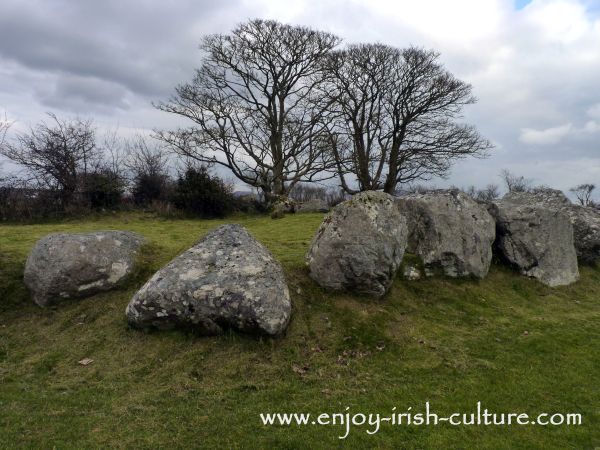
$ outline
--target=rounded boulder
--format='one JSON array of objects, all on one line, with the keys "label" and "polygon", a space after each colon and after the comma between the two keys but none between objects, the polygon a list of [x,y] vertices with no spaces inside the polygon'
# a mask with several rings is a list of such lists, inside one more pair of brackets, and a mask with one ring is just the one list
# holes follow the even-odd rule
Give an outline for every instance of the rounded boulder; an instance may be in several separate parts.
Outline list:
[{"label": "rounded boulder", "polygon": [[381,192],[368,191],[356,195],[351,199],[337,205],[325,218],[313,239],[305,260],[310,270],[310,277],[323,287],[334,290],[350,290],[378,297],[383,296],[390,287],[403,258],[407,238],[406,222],[395,205],[393,197]]},{"label": "rounded boulder", "polygon": [[59,233],[47,235],[35,244],[26,261],[24,276],[24,281],[36,303],[41,306],[59,302],[62,299],[87,297],[96,293],[109,290],[123,283],[134,269],[136,255],[144,240],[142,236],[136,233],[121,231],[98,231],[100,232],[71,234]]}]

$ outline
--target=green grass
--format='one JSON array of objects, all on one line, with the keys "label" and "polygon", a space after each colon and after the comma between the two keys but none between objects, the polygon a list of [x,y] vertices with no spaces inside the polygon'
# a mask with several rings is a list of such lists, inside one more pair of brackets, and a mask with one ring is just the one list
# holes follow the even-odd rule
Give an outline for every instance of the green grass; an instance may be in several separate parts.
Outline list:
[{"label": "green grass", "polygon": [[[239,217],[228,219],[245,225],[283,263],[293,300],[293,317],[286,335],[276,339],[242,336],[234,333],[207,338],[181,332],[143,332],[127,327],[123,310],[133,294],[152,272],[198,240],[208,230],[227,221],[162,220],[140,214],[125,214],[56,224],[0,226],[0,448],[24,447],[33,448],[198,448],[592,448],[600,446],[600,269],[583,267],[581,280],[573,286],[551,289],[495,264],[485,281],[437,279],[409,282],[397,278],[389,294],[381,300],[324,292],[309,279],[302,260],[311,238],[322,218],[319,214],[288,216],[278,221],[265,217]],[[151,242],[141,257],[141,268],[127,288],[45,309],[33,305],[21,280],[25,257],[36,240],[53,231],[87,231],[103,229],[121,229],[142,232]],[[394,426],[383,424],[378,434],[369,436],[363,427],[355,427],[345,441],[337,439],[344,429],[332,426],[262,426],[260,412],[344,412],[347,405],[354,412],[390,414],[392,408],[422,410],[427,400],[439,415],[472,411],[477,401],[494,412],[582,412],[583,426]],[[76,362],[87,356],[95,361],[85,368]]]}]

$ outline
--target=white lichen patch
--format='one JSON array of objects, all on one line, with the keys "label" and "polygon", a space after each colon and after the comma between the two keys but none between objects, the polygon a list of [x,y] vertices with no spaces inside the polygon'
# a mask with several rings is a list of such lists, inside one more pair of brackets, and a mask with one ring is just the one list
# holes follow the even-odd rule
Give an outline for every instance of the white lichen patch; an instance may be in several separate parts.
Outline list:
[{"label": "white lichen patch", "polygon": [[101,287],[103,286],[104,282],[103,280],[99,280],[86,284],[81,285],[78,287],[78,291],[81,292],[94,288]]},{"label": "white lichen patch", "polygon": [[224,292],[223,289],[215,285],[209,284],[202,286],[198,289],[193,292],[193,297],[196,299],[201,299],[206,297],[210,294],[215,297],[219,297],[223,295]]},{"label": "white lichen patch", "polygon": [[256,275],[262,272],[263,268],[258,266],[252,265],[247,265],[240,268],[240,273],[244,274],[245,275]]},{"label": "white lichen patch", "polygon": [[203,269],[199,268],[193,268],[195,269],[191,269],[186,272],[180,274],[179,277],[180,280],[185,281],[194,280],[200,278],[205,272]]},{"label": "white lichen patch", "polygon": [[111,271],[107,281],[110,283],[115,283],[125,277],[128,271],[129,267],[127,263],[123,262],[116,262],[111,264]]}]

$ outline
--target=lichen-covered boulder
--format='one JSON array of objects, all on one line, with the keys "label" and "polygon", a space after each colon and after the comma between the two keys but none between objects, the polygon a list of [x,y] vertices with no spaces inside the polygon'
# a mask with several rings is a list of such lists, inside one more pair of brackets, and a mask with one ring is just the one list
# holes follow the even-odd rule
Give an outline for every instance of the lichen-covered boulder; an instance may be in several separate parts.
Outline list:
[{"label": "lichen-covered boulder", "polygon": [[319,212],[324,213],[328,212],[330,209],[326,201],[321,199],[311,199],[298,205],[296,211],[300,213],[315,213]]},{"label": "lichen-covered boulder", "polygon": [[287,214],[290,213],[295,213],[298,205],[296,201],[288,197],[281,196],[273,203],[272,210],[275,211],[280,211]]},{"label": "lichen-covered boulder", "polygon": [[393,197],[387,194],[379,192],[368,191],[356,195],[351,199],[336,206],[325,218],[313,239],[306,258],[311,278],[324,287],[335,290],[349,290],[381,297],[388,290],[401,263],[406,245],[406,223],[395,205]]},{"label": "lichen-covered boulder", "polygon": [[496,216],[497,230],[497,238],[496,245],[501,255],[510,263],[519,269],[522,274],[532,277],[551,287],[570,284],[576,281],[579,277],[576,253],[573,240],[573,228],[568,216],[564,212],[548,209],[540,206],[520,205],[508,202],[501,201],[494,204],[489,210]]},{"label": "lichen-covered boulder", "polygon": [[274,335],[284,331],[290,319],[291,303],[282,268],[265,247],[250,235],[241,225],[223,225],[209,233],[195,245],[177,257],[153,275],[150,279],[133,297],[127,307],[126,314],[129,323],[133,326],[144,328],[150,327],[161,328],[183,327],[193,329],[203,335],[217,335],[229,328],[248,333]]},{"label": "lichen-covered boulder", "polygon": [[59,233],[47,235],[35,244],[26,261],[24,276],[24,281],[32,294],[33,299],[38,305],[43,306],[60,301],[61,299],[86,297],[102,291],[109,290],[124,282],[134,269],[136,254],[144,240],[142,236],[136,233],[121,231],[101,231],[91,233],[71,234]]},{"label": "lichen-covered boulder", "polygon": [[592,208],[574,204],[559,190],[544,188],[539,188],[529,192],[514,192],[506,194],[502,200],[503,202],[524,205],[538,205],[553,211],[561,211],[568,216],[573,226],[575,247],[579,260],[584,263],[593,263],[600,260],[600,212]]},{"label": "lichen-covered boulder", "polygon": [[488,273],[492,258],[492,247],[495,237],[495,222],[485,206],[459,190],[439,190],[421,194],[415,194],[397,198],[397,204],[401,214],[406,217],[408,230],[407,252],[415,254],[421,259],[426,276],[430,276],[439,273],[452,277],[472,276],[483,279]]},{"label": "lichen-covered boulder", "polygon": [[417,266],[412,264],[407,264],[403,266],[402,275],[404,279],[409,281],[413,281],[421,279],[421,272]]}]

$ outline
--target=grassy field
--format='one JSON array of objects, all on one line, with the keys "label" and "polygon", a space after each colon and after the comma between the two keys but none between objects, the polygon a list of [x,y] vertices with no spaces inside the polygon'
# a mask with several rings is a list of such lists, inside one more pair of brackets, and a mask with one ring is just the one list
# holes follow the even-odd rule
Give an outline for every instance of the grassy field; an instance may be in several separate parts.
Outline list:
[{"label": "grassy field", "polygon": [[[284,266],[293,301],[293,317],[286,335],[276,339],[251,337],[234,334],[208,338],[180,332],[143,332],[128,328],[123,311],[130,298],[150,274],[223,221],[171,220],[128,214],[57,224],[0,226],[0,448],[134,448],[578,448],[600,447],[600,268],[581,268],[581,281],[569,287],[551,289],[495,264],[484,281],[439,279],[409,282],[397,278],[388,296],[378,301],[349,294],[332,294],[319,289],[308,277],[302,260],[322,215],[292,215],[280,220],[258,217],[241,217],[228,220],[241,223],[273,252]],[[122,289],[42,310],[31,302],[21,280],[25,257],[36,240],[49,232],[102,230],[119,229],[141,232],[151,241],[135,279]],[[398,412],[422,411],[427,400],[438,415],[473,411],[478,400],[492,412],[560,413],[577,412],[583,414],[582,426],[395,426],[383,424],[376,435],[367,435],[365,426],[353,428],[345,441],[337,438],[345,433],[341,426],[263,426],[258,413],[281,412],[355,412],[390,414],[395,406]],[[86,367],[77,363],[85,357],[95,360]]]}]

